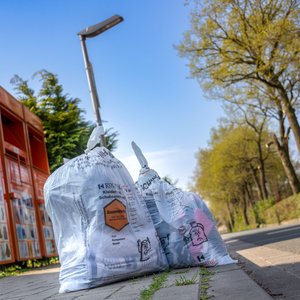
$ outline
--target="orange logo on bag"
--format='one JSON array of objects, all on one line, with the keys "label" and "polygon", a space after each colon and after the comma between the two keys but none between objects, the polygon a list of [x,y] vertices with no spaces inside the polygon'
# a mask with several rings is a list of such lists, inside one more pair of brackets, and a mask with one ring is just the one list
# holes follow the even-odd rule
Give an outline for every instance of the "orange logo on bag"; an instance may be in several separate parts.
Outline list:
[{"label": "orange logo on bag", "polygon": [[119,231],[124,228],[127,224],[129,224],[127,217],[126,211],[126,207],[122,202],[117,199],[114,199],[114,200],[104,207],[105,223],[108,226],[118,231]]}]

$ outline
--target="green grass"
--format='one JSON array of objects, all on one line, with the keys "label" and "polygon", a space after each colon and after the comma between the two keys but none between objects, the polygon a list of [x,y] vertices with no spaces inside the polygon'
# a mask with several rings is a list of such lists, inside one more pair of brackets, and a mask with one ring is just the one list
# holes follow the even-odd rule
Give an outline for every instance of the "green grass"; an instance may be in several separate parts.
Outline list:
[{"label": "green grass", "polygon": [[169,272],[165,272],[158,275],[155,275],[152,280],[152,282],[148,288],[141,291],[140,296],[140,300],[150,300],[156,291],[160,289],[166,281],[168,277]]},{"label": "green grass", "polygon": [[209,282],[211,278],[214,273],[215,272],[210,271],[206,268],[204,267],[200,267],[200,272],[199,270],[200,277],[200,281],[201,295],[200,300],[206,300],[210,298],[210,296],[207,296],[207,291],[209,288],[210,287]]},{"label": "green grass", "polygon": [[244,230],[257,228],[258,226],[270,224],[280,224],[286,221],[300,219],[300,193],[296,194],[298,195],[294,195],[275,203],[274,199],[270,198],[265,200],[258,201],[255,205],[253,210],[249,209],[247,214],[250,224],[246,225],[243,217],[241,208],[236,208],[235,215],[235,222],[233,232]]},{"label": "green grass", "polygon": [[265,210],[263,214],[265,220],[267,224],[278,223],[280,224],[281,222],[300,218],[300,193],[292,196],[282,200],[271,207]]},{"label": "green grass", "polygon": [[191,278],[187,278],[183,275],[180,275],[180,278],[175,280],[175,285],[177,286],[181,286],[194,284],[198,281],[197,280],[199,274],[197,273]]}]

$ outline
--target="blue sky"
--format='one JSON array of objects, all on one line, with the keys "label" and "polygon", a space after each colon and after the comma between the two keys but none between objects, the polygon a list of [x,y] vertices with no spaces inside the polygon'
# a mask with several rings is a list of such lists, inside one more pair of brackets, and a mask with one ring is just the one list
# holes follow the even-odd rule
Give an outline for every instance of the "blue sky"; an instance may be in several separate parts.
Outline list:
[{"label": "blue sky", "polygon": [[112,127],[119,132],[118,150],[114,153],[127,167],[136,181],[139,167],[130,145],[132,139],[141,147],[149,161],[149,165],[157,170],[161,176],[167,175],[174,179],[179,179],[178,186],[186,188],[192,177],[196,164],[195,155],[199,148],[206,147],[211,128],[217,125],[217,119],[223,114],[219,102],[210,101],[204,97],[199,85],[194,79],[188,79],[189,71],[186,60],[180,58],[174,46],[182,40],[183,34],[189,27],[189,17],[190,7],[184,5],[185,0],[148,0],[142,1],[126,0],[30,0],[26,1],[8,0],[0,0],[0,34],[1,38],[0,57],[0,85],[14,95],[13,87],[9,82],[15,73],[27,80],[34,89],[38,89],[38,81],[30,79],[37,70],[45,69],[58,75],[59,81],[63,85],[65,93],[82,100],[80,105],[86,112],[85,116],[89,121],[94,119],[79,39],[77,33],[83,29],[118,14],[124,17],[124,21],[108,31],[92,39],[87,39],[87,47],[94,70],[97,88],[100,100],[102,118],[108,122],[103,125],[107,128]]}]

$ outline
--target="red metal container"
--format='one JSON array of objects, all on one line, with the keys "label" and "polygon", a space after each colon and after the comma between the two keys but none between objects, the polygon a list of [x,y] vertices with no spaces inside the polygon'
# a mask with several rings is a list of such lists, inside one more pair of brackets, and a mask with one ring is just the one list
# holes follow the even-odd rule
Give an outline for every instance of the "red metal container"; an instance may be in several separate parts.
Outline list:
[{"label": "red metal container", "polygon": [[0,173],[1,177],[0,192],[0,264],[4,264],[19,261],[57,255],[51,222],[45,210],[43,195],[43,186],[49,174],[49,169],[46,148],[44,140],[42,123],[41,120],[0,86]]}]

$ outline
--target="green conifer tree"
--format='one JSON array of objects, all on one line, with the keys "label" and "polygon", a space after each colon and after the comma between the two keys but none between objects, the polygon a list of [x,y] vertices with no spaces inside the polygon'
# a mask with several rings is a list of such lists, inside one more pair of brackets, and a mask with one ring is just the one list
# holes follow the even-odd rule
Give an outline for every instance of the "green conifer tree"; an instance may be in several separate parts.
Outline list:
[{"label": "green conifer tree", "polygon": [[[79,108],[80,99],[76,98],[72,98],[63,92],[63,86],[59,83],[57,75],[42,69],[34,75],[39,77],[41,82],[41,88],[37,94],[29,87],[28,83],[16,74],[11,81],[17,91],[19,100],[41,119],[43,123],[48,155],[50,170],[53,171],[63,164],[63,158],[72,158],[83,153],[89,136],[94,126],[89,122],[85,121],[83,115],[84,111]],[[110,129],[106,131],[106,144],[108,149],[114,150],[116,147],[118,133]]]}]

